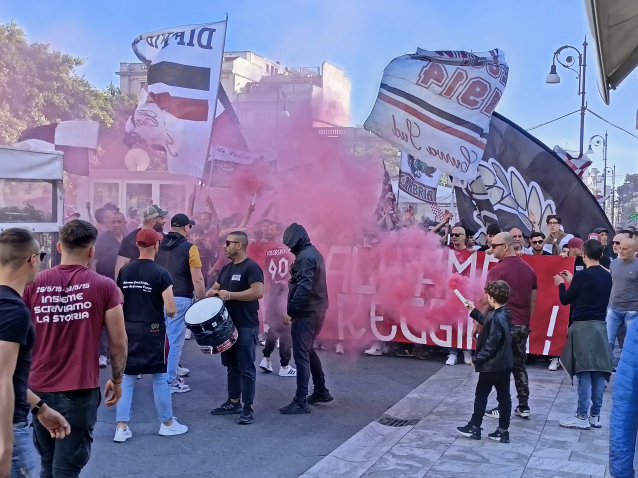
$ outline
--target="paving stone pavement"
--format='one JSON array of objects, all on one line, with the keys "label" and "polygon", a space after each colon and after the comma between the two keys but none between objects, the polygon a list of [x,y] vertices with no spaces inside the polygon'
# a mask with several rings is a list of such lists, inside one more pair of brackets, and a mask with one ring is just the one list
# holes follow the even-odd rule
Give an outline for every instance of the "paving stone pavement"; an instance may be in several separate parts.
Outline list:
[{"label": "paving stone pavement", "polygon": [[[465,425],[472,414],[474,393],[478,374],[466,365],[447,366],[442,368],[387,411],[384,416],[413,421],[407,426],[389,426],[373,421],[301,476],[309,478],[358,478],[465,478],[497,477],[510,478],[565,478],[608,477],[608,429],[613,381],[605,391],[603,408],[601,414],[603,429],[578,430],[559,427],[558,420],[574,413],[577,399],[577,390],[563,370],[550,372],[544,363],[528,367],[530,382],[530,406],[532,414],[529,420],[513,416],[510,428],[511,444],[502,444],[489,439],[485,436],[496,429],[498,421],[486,417],[483,423],[483,438],[480,442],[457,435],[456,427]],[[488,403],[488,409],[496,405],[494,391]],[[516,394],[512,381],[513,408],[517,405]]]}]

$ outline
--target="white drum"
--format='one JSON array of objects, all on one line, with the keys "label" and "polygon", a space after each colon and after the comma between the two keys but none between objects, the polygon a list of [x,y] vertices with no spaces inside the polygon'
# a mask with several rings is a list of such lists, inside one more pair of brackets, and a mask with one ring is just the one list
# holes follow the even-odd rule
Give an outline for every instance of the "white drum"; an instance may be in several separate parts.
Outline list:
[{"label": "white drum", "polygon": [[194,337],[203,353],[208,354],[214,354],[223,352],[229,349],[236,342],[238,335],[236,328],[230,317],[223,301],[216,297],[209,297],[196,302],[186,311],[185,318],[186,327],[192,331]]}]

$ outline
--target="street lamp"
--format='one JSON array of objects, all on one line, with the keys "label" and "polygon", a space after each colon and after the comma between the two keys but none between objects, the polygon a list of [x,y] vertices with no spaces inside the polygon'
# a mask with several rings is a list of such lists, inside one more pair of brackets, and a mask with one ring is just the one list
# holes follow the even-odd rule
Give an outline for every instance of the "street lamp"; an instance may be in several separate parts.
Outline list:
[{"label": "street lamp", "polygon": [[[562,66],[575,72],[579,83],[578,95],[581,96],[581,106],[580,111],[581,115],[580,130],[580,158],[583,154],[584,132],[584,123],[586,107],[586,94],[585,90],[586,68],[586,57],[587,43],[585,38],[583,45],[583,50],[582,54],[577,48],[567,45],[561,47],[555,51],[549,74],[546,79],[546,83],[551,84],[560,84],[560,79],[556,67],[557,62]],[[563,59],[559,56],[566,50],[572,50],[576,52],[578,60],[578,71],[572,67],[576,64],[576,59],[573,55],[568,55]]]},{"label": "street lamp", "polygon": [[589,147],[586,154],[593,154],[592,144],[597,147],[602,149],[603,154],[604,168],[604,174],[603,198],[606,198],[606,189],[607,165],[607,150],[608,138],[608,134],[606,131],[604,139],[601,135],[593,135],[590,139]]},{"label": "street lamp", "polygon": [[[277,85],[276,92],[276,148],[279,149],[279,118],[289,118],[290,114],[287,109],[286,102],[286,95],[281,89],[280,85]],[[284,102],[280,110],[280,100]]]}]

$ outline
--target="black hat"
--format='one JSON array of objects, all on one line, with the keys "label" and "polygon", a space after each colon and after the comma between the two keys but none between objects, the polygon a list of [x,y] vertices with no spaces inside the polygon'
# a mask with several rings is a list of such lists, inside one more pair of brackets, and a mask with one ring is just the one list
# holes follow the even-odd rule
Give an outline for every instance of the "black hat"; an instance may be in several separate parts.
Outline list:
[{"label": "black hat", "polygon": [[188,225],[195,225],[195,222],[189,219],[187,215],[180,213],[172,217],[171,222],[171,227],[184,227]]},{"label": "black hat", "polygon": [[603,227],[598,227],[600,228],[596,228],[593,232],[597,234],[604,232],[607,234],[609,234],[609,232],[607,228]]}]

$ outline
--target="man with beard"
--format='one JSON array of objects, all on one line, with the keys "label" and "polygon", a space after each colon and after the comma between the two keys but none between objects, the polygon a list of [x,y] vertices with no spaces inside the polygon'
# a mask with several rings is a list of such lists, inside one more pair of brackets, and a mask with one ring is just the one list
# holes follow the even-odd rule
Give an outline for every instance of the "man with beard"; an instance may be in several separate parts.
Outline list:
[{"label": "man with beard", "polygon": [[531,233],[530,238],[530,243],[531,247],[532,255],[546,255],[551,256],[552,254],[544,250],[543,247],[545,239],[545,235],[541,232],[535,232],[537,231]]},{"label": "man with beard", "polygon": [[153,205],[144,210],[143,217],[144,218],[142,228],[135,229],[123,239],[119,250],[114,272],[114,276],[117,277],[121,268],[132,260],[139,258],[139,251],[136,240],[137,233],[142,229],[153,229],[162,234],[166,215],[168,215],[168,211],[164,211],[158,205]]},{"label": "man with beard", "polygon": [[[514,412],[518,416],[525,418],[530,417],[528,375],[525,367],[527,339],[530,333],[530,323],[536,301],[537,285],[537,279],[535,271],[514,252],[514,240],[510,233],[501,233],[494,237],[492,244],[493,255],[500,262],[489,271],[486,279],[487,283],[503,279],[510,287],[511,291],[507,304],[511,312],[512,324],[511,328],[512,350],[514,358],[513,375],[519,403]],[[499,418],[499,408],[494,408],[485,415],[494,418]],[[478,331],[479,327],[475,322],[475,330]]]},{"label": "man with beard", "polygon": [[[285,325],[291,325],[294,361],[297,367],[297,389],[293,402],[279,410],[283,414],[303,414],[312,412],[307,404],[327,403],[333,400],[325,384],[325,378],[320,360],[314,348],[314,342],[321,330],[328,307],[328,297],[325,262],[320,252],[312,245],[305,229],[301,225],[293,223],[284,231],[283,242],[296,257],[290,271],[287,311],[283,318]],[[308,385],[311,374],[314,382],[314,392],[308,396]]]},{"label": "man with beard", "polygon": [[[120,246],[124,237],[125,227],[125,219],[123,214],[119,212],[112,212],[107,220],[108,230],[98,235],[95,247],[95,254],[94,258],[91,262],[90,268],[99,274],[115,281],[114,273]],[[108,348],[108,341],[105,330],[103,329],[100,342],[99,359],[100,368],[106,368],[107,364]]]},{"label": "man with beard", "polygon": [[206,295],[210,297],[218,297],[224,301],[230,317],[237,328],[238,336],[237,340],[231,348],[221,353],[222,364],[227,367],[227,384],[228,398],[226,402],[211,411],[211,415],[221,415],[240,414],[238,424],[250,424],[255,420],[252,405],[254,400],[256,379],[255,356],[255,347],[258,339],[259,323],[258,313],[260,300],[263,296],[264,284],[264,275],[258,264],[247,256],[246,251],[249,239],[244,231],[233,231],[226,239],[224,249],[226,257],[232,261],[223,267],[216,282]]}]

